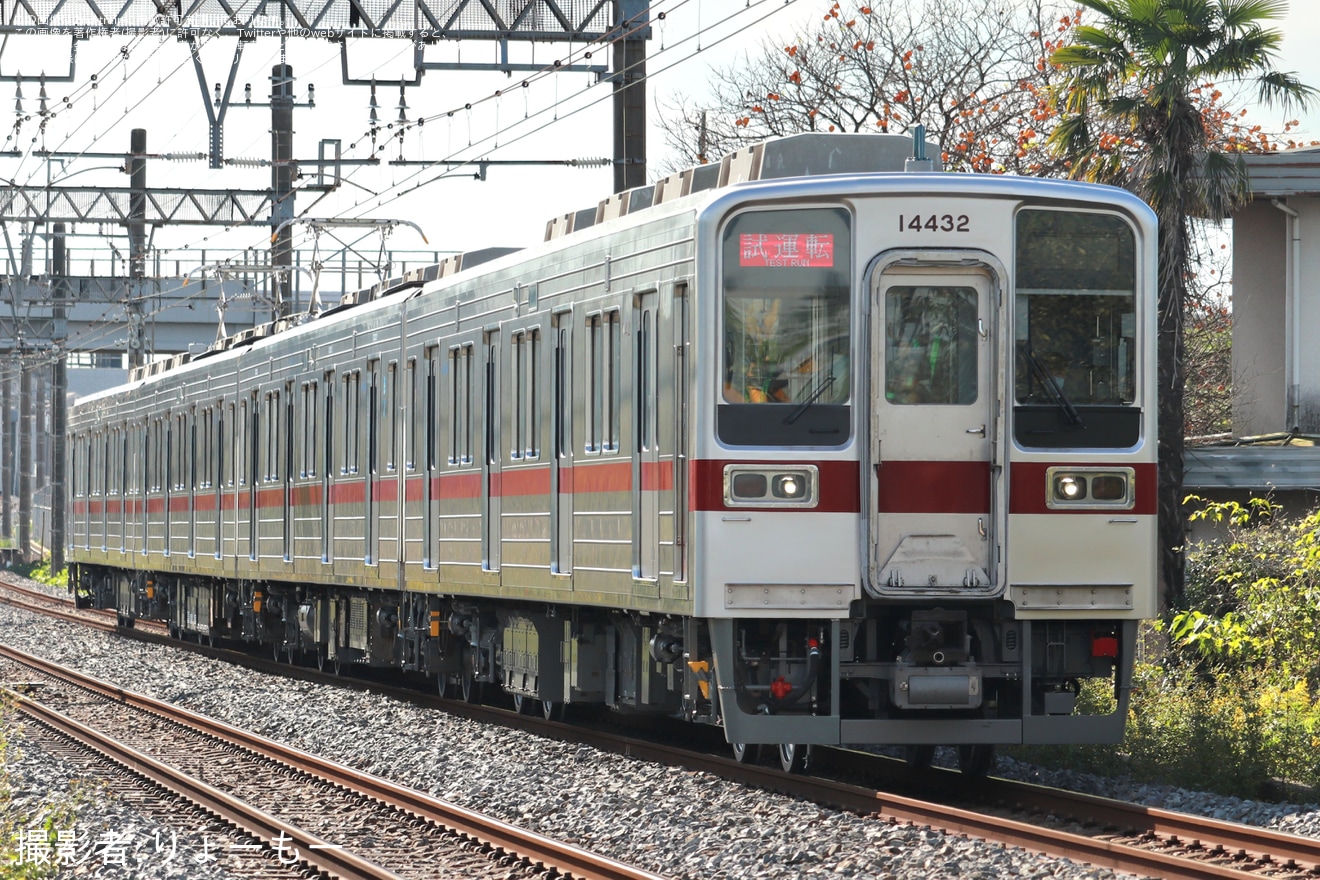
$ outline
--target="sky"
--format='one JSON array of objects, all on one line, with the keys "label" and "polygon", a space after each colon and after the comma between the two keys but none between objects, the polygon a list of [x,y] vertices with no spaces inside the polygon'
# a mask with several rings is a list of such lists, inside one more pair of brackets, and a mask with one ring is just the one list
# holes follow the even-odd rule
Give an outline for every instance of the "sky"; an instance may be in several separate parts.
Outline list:
[{"label": "sky", "polygon": [[[358,216],[409,221],[389,235],[389,248],[450,251],[539,242],[550,217],[596,204],[612,191],[612,172],[608,168],[490,167],[485,181],[472,180],[472,167],[446,173],[435,166],[388,166],[352,169],[340,191],[317,202],[315,193],[299,194],[296,208],[312,218]],[[418,88],[406,89],[407,118],[429,117],[426,126],[406,132],[401,145],[387,129],[378,138],[391,144],[382,156],[410,160],[488,156],[504,160],[607,159],[613,151],[609,89],[584,72],[539,77],[527,88],[499,73],[463,74],[429,71]],[[149,153],[193,154],[208,149],[208,123],[201,92],[186,48],[174,39],[102,37],[79,43],[75,83],[47,85],[48,105],[59,110],[42,134],[31,120],[11,131],[4,149],[126,152],[131,128],[146,128]],[[652,11],[666,11],[648,46],[651,177],[665,160],[663,135],[655,125],[656,105],[679,93],[700,98],[714,69],[730,63],[766,39],[790,33],[827,9],[824,0],[652,0]],[[307,102],[309,84],[315,86],[315,107],[295,110],[295,158],[315,158],[321,139],[338,138],[348,157],[369,155],[367,86],[341,86],[339,50],[324,41],[261,39],[246,47],[225,128],[226,157],[264,160],[270,156],[269,109],[243,106],[244,83],[251,83],[253,102],[267,102],[271,67],[283,58],[294,67],[297,100]],[[356,40],[349,47],[350,74],[356,78],[378,77],[376,96],[382,125],[398,117],[399,75],[411,75],[411,46],[401,40]],[[113,159],[84,156],[61,165],[28,157],[0,160],[0,178],[34,186],[51,182],[97,186],[127,186]],[[1320,89],[1320,2],[1295,0],[1278,28],[1284,35],[1279,66]],[[211,170],[204,161],[152,161],[147,168],[150,185],[259,190],[270,186],[269,168]],[[177,227],[159,231],[153,243],[178,253],[267,246],[268,230]],[[10,40],[0,53],[0,74],[33,78],[49,65],[51,73],[67,70],[68,40],[24,37]],[[208,84],[224,80],[231,62],[234,39],[205,42],[202,53]],[[338,230],[322,239],[321,258],[334,251],[334,238],[358,240],[358,248],[373,257],[381,241],[376,233]],[[569,46],[540,43],[533,48],[513,45],[514,59],[544,64],[568,55]],[[107,245],[96,229],[81,230],[72,242],[75,258]],[[468,41],[460,47],[464,61],[494,61],[494,44]],[[1302,118],[1301,138],[1320,140],[1319,105]],[[29,78],[22,84],[24,113],[36,114],[38,86]],[[1268,129],[1278,129],[1282,114],[1259,110],[1253,117]],[[0,81],[0,108],[12,106],[14,84]],[[457,55],[428,50],[427,60],[456,60]],[[306,246],[309,233],[300,231],[297,240]]]}]

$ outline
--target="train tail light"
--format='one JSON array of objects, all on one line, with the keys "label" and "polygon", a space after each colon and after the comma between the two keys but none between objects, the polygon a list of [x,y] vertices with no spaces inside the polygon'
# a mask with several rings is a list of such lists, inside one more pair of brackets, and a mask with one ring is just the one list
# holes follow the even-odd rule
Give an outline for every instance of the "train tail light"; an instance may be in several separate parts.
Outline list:
[{"label": "train tail light", "polygon": [[1110,634],[1093,634],[1091,638],[1091,656],[1101,658],[1118,658],[1119,643],[1117,636]]}]

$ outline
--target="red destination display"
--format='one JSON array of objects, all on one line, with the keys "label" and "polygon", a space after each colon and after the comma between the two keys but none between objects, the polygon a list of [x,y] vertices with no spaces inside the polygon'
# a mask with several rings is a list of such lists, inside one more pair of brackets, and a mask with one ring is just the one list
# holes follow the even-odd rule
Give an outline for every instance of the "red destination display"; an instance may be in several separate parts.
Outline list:
[{"label": "red destination display", "polygon": [[740,267],[780,267],[829,268],[834,266],[834,235],[810,233],[745,233],[740,235]]}]

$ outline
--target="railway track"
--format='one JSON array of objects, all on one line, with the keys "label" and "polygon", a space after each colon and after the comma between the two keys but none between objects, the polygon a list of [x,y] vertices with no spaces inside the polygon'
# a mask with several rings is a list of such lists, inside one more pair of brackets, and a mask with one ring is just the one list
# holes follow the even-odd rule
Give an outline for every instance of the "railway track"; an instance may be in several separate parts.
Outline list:
[{"label": "railway track", "polygon": [[[870,754],[838,749],[818,749],[812,756],[812,776],[789,776],[772,767],[734,762],[708,743],[708,752],[671,744],[673,730],[654,738],[560,723],[491,706],[445,699],[415,690],[385,687],[378,681],[337,678],[308,669],[238,653],[237,661],[261,670],[370,690],[490,723],[521,729],[549,738],[588,745],[619,754],[710,773],[743,784],[866,815],[874,815],[892,823],[918,825],[1145,876],[1175,878],[1320,877],[1320,840],[992,777],[972,784],[962,774],[938,770],[913,771],[897,761]],[[207,654],[223,650],[201,648]]]},{"label": "railway track", "polygon": [[130,693],[46,661],[0,645],[0,657],[25,668],[27,693],[8,692],[19,709],[62,735],[144,776],[152,783],[214,815],[253,840],[282,865],[298,865],[316,874],[356,880],[434,876],[531,877],[546,873],[589,880],[655,880],[656,875],[519,828],[297,750],[166,703]]}]

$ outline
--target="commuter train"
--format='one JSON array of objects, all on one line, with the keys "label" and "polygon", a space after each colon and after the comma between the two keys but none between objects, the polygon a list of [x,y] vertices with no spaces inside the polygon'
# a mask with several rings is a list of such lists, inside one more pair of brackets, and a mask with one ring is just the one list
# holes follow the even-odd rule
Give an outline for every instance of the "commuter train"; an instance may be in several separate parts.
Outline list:
[{"label": "commuter train", "polygon": [[1113,742],[1123,735],[1138,623],[1156,610],[1156,225],[1148,206],[1121,190],[1065,181],[936,172],[921,143],[902,137],[811,134],[772,140],[550,221],[544,242],[524,250],[468,253],[346,298],[335,307],[225,337],[203,353],[141,367],[126,385],[81,399],[69,413],[69,584],[85,604],[117,609],[122,619],[161,618],[178,637],[251,641],[307,663],[398,667],[472,698],[483,683],[507,691],[521,708],[592,704],[721,726],[741,761],[772,743],[785,769],[799,770],[811,744],[908,745],[919,762],[938,744],[959,746],[965,770],[983,772],[996,744]]}]

